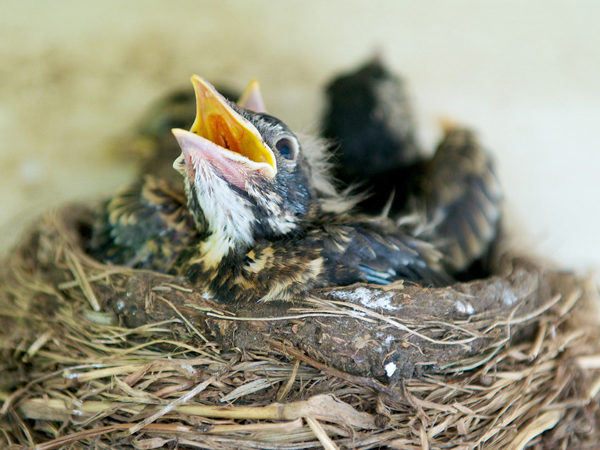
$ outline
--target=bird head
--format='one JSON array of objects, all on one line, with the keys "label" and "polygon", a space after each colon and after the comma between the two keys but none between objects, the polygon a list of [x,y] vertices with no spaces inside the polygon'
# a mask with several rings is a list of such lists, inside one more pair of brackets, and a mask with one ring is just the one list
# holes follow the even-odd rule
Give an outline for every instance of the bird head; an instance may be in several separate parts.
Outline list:
[{"label": "bird head", "polygon": [[190,130],[172,129],[183,153],[172,165],[183,175],[189,209],[199,226],[207,226],[210,233],[224,233],[224,237],[232,244],[250,244],[258,237],[277,238],[298,232],[309,211],[317,204],[315,191],[311,184],[310,168],[303,154],[297,137],[279,120],[265,113],[256,82],[252,83],[242,97],[241,103],[255,110],[246,109],[227,100],[217,92],[213,86],[201,77],[193,76],[192,81],[195,90],[197,105],[196,119]]}]

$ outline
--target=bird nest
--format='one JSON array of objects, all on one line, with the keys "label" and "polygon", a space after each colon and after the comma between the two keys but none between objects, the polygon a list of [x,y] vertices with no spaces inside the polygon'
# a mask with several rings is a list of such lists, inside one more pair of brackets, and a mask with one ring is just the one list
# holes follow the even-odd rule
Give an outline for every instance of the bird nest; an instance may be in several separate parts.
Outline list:
[{"label": "bird nest", "polygon": [[180,278],[152,272],[101,264],[83,251],[92,215],[83,207],[71,207],[46,215],[4,265],[0,279],[0,401],[0,443],[11,448],[130,448],[283,449],[326,448],[463,449],[582,448],[599,442],[597,393],[600,389],[600,344],[596,309],[597,295],[593,282],[518,259],[507,259],[497,277],[435,289],[399,283],[388,287],[362,285],[315,291],[305,301],[293,303],[274,302],[232,307],[207,298]]}]

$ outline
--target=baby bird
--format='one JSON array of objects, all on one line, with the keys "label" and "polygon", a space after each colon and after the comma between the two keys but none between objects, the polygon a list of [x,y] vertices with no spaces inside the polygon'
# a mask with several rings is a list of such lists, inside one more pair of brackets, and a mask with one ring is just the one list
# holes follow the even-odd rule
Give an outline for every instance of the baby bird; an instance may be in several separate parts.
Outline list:
[{"label": "baby bird", "polygon": [[280,300],[290,300],[304,296],[312,288],[361,282],[389,283],[401,279],[429,285],[439,285],[451,281],[443,268],[442,255],[433,245],[405,234],[390,220],[327,211],[317,186],[325,184],[311,163],[311,153],[324,152],[312,141],[305,149],[296,136],[280,120],[261,112],[252,112],[227,101],[204,79],[194,76],[192,80],[196,93],[198,115],[190,131],[175,128],[173,132],[181,147],[182,154],[173,165],[183,176],[188,208],[197,228],[206,230],[204,236],[182,251],[177,263],[178,271],[215,298],[232,302]]},{"label": "baby bird", "polygon": [[463,280],[487,276],[491,268],[489,255],[500,233],[502,194],[495,172],[492,158],[481,146],[471,131],[446,122],[445,137],[432,158],[425,157],[416,145],[412,111],[402,80],[386,68],[380,58],[376,58],[357,70],[337,77],[327,86],[326,97],[327,105],[323,123],[323,135],[339,145],[336,154],[339,163],[334,171],[346,185],[356,183],[372,194],[359,204],[360,208],[372,214],[383,213],[406,224],[407,217],[418,218],[421,228],[420,237],[435,243],[445,255],[445,263],[450,273]]}]

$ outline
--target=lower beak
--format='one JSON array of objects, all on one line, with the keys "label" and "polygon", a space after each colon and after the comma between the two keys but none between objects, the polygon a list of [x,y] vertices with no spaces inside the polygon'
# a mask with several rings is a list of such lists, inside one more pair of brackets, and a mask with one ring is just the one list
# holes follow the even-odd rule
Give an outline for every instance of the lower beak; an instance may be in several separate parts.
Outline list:
[{"label": "lower beak", "polygon": [[174,162],[173,167],[194,180],[196,172],[203,162],[208,162],[224,178],[230,183],[246,191],[246,178],[250,172],[257,173],[267,178],[272,177],[273,168],[265,162],[257,163],[238,153],[226,149],[205,138],[192,132],[180,129],[173,129],[172,131],[182,150],[182,155]]}]

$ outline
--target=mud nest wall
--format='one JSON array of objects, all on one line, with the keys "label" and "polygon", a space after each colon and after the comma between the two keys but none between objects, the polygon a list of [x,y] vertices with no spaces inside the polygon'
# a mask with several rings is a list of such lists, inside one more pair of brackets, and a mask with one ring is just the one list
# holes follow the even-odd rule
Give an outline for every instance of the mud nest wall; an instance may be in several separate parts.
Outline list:
[{"label": "mud nest wall", "polygon": [[263,448],[270,449],[331,448],[460,448],[464,449],[585,448],[599,442],[597,393],[600,389],[600,344],[598,338],[597,291],[593,283],[519,259],[507,259],[499,276],[436,290],[398,284],[386,288],[364,285],[316,291],[304,302],[251,304],[234,309],[207,299],[182,279],[156,273],[100,264],[85,254],[81,247],[91,215],[85,208],[71,207],[46,215],[3,267],[0,282],[0,385],[2,445],[11,448],[157,448],[177,445],[181,448]]}]

